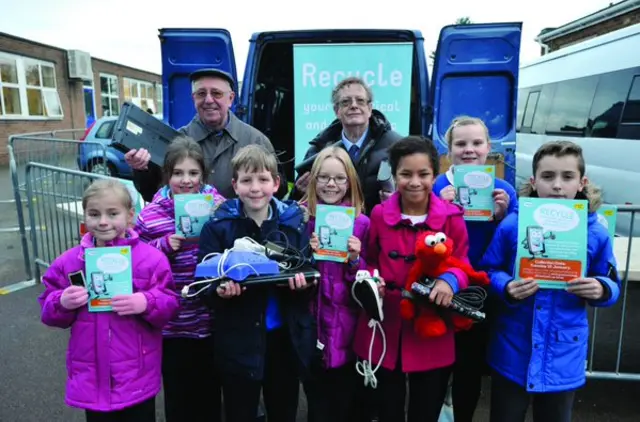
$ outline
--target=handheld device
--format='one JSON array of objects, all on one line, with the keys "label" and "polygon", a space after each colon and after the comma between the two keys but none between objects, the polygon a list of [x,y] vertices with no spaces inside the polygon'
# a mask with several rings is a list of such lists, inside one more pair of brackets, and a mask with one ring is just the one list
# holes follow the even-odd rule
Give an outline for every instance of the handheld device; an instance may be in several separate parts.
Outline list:
[{"label": "handheld device", "polygon": [[457,194],[459,203],[464,206],[469,206],[471,203],[471,195],[470,188],[466,186],[459,186],[457,189]]},{"label": "handheld device", "polygon": [[84,275],[82,271],[77,271],[68,275],[68,278],[71,284],[72,285],[81,287],[85,287],[85,280]]},{"label": "handheld device", "polygon": [[91,272],[91,281],[92,289],[96,295],[100,295],[106,293],[106,286],[105,284],[106,278],[103,272]]},{"label": "handheld device", "polygon": [[331,228],[328,226],[320,226],[319,229],[318,237],[319,237],[320,246],[323,247],[331,246]]},{"label": "handheld device", "polygon": [[191,217],[189,216],[180,216],[180,227],[182,232],[186,235],[190,235],[193,231]]},{"label": "handheld device", "polygon": [[543,254],[546,252],[546,248],[544,236],[544,231],[543,227],[539,226],[527,226],[527,240],[528,242],[527,246],[530,253],[534,255],[539,254]]}]

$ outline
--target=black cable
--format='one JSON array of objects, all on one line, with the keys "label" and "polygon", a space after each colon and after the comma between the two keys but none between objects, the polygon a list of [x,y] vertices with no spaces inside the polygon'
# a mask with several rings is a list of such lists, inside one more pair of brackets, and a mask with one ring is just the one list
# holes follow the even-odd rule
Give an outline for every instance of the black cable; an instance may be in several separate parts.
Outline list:
[{"label": "black cable", "polygon": [[[486,314],[481,311],[487,296],[486,290],[479,286],[470,286],[453,295],[452,301],[451,305],[447,308],[464,316],[479,322],[484,321]],[[403,290],[402,296],[418,303],[427,301],[432,289],[435,284],[435,280],[424,283],[420,282],[413,282],[411,291]]]}]

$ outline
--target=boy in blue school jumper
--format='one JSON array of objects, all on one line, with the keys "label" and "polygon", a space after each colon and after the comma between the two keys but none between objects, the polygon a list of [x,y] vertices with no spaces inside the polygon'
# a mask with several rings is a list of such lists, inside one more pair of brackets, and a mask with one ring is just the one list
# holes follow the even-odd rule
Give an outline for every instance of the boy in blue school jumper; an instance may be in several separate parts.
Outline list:
[{"label": "boy in blue school jumper", "polygon": [[[489,298],[483,310],[487,315],[488,321],[474,325],[470,330],[456,333],[456,360],[454,365],[452,391],[454,418],[456,422],[471,422],[481,393],[482,376],[489,373],[485,354],[488,337],[488,328],[491,315]],[[461,116],[454,120],[445,135],[447,141],[452,168],[437,177],[433,186],[433,192],[442,199],[452,201],[456,199],[453,175],[454,167],[461,165],[485,165],[491,147],[488,128],[480,118]],[[515,189],[507,182],[499,178],[495,178],[495,188],[493,193],[495,208],[493,221],[466,221],[469,240],[469,261],[475,269],[480,269],[480,261],[486,250],[500,221],[517,210],[518,203]]]},{"label": "boy in blue school jumper", "polygon": [[[227,282],[213,291],[210,299],[215,317],[216,340],[214,346],[214,358],[220,374],[227,422],[255,422],[260,396],[262,390],[268,420],[295,422],[298,402],[299,381],[308,373],[309,364],[316,345],[317,336],[314,319],[310,311],[312,280],[307,283],[302,274],[297,274],[289,280],[288,288],[274,285],[243,287],[241,283]],[[232,248],[235,240],[247,236],[262,244],[269,241],[310,254],[305,214],[298,204],[292,201],[282,202],[273,197],[279,186],[276,157],[260,145],[250,145],[239,150],[232,160],[233,176],[232,184],[238,198],[228,200],[220,205],[202,229],[199,246],[199,262],[209,254]]]},{"label": "boy in blue school jumper", "polygon": [[491,404],[491,422],[524,422],[529,403],[533,401],[534,422],[570,422],[575,389],[584,385],[589,331],[586,305],[605,307],[613,305],[620,295],[620,285],[610,237],[606,228],[598,222],[596,211],[601,203],[600,191],[588,182],[585,176],[585,164],[580,145],[566,141],[554,141],[542,145],[533,157],[533,170],[530,182],[522,186],[520,197],[533,197],[562,199],[585,199],[589,200],[586,277],[570,281],[567,290],[541,289],[533,279],[519,280],[513,277],[518,241],[518,214],[509,215],[500,225],[483,259],[491,277],[490,292],[501,299],[494,315],[494,323],[491,328],[488,358],[492,371]]}]

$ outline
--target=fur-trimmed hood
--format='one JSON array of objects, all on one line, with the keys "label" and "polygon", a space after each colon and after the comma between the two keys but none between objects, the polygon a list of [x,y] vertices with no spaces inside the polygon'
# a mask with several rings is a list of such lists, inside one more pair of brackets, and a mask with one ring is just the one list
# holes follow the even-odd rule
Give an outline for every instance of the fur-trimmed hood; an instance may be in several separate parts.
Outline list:
[{"label": "fur-trimmed hood", "polygon": [[[588,182],[584,187],[582,192],[578,192],[575,199],[586,199],[589,203],[589,212],[591,213],[596,212],[603,203],[602,196],[602,190],[597,186]],[[520,197],[538,197],[537,193],[529,180],[521,184],[519,188],[518,195]]]}]

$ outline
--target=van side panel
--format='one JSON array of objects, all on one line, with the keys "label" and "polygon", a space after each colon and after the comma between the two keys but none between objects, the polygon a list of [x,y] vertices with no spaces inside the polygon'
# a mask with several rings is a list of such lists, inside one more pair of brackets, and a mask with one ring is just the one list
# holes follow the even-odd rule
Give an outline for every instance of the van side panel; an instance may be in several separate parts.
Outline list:
[{"label": "van side panel", "polygon": [[[517,95],[520,45],[521,41],[521,23],[497,23],[447,26],[441,30],[432,80],[432,101],[434,113],[432,136],[442,156],[449,150],[444,136],[452,120],[457,116],[466,115],[481,118],[488,127],[492,144],[492,153],[497,154],[497,173],[510,183],[515,184],[515,158]],[[504,159],[504,167],[500,164]]]},{"label": "van side panel", "polygon": [[421,133],[427,137],[429,134],[429,129],[432,123],[432,116],[430,104],[430,85],[429,76],[423,38],[421,37],[414,41],[414,48],[416,64],[414,67],[414,74],[417,67],[417,75],[413,75],[414,78],[418,78],[419,90],[420,111],[421,129]]},{"label": "van side panel", "polygon": [[184,126],[194,117],[195,112],[191,92],[191,85],[189,79],[189,75],[196,70],[204,68],[216,68],[230,73],[237,82],[237,72],[231,37],[228,31],[224,29],[207,29],[171,28],[169,29],[160,29],[159,37],[161,43],[163,92],[164,104],[163,112],[165,121],[172,127],[177,128]]}]

